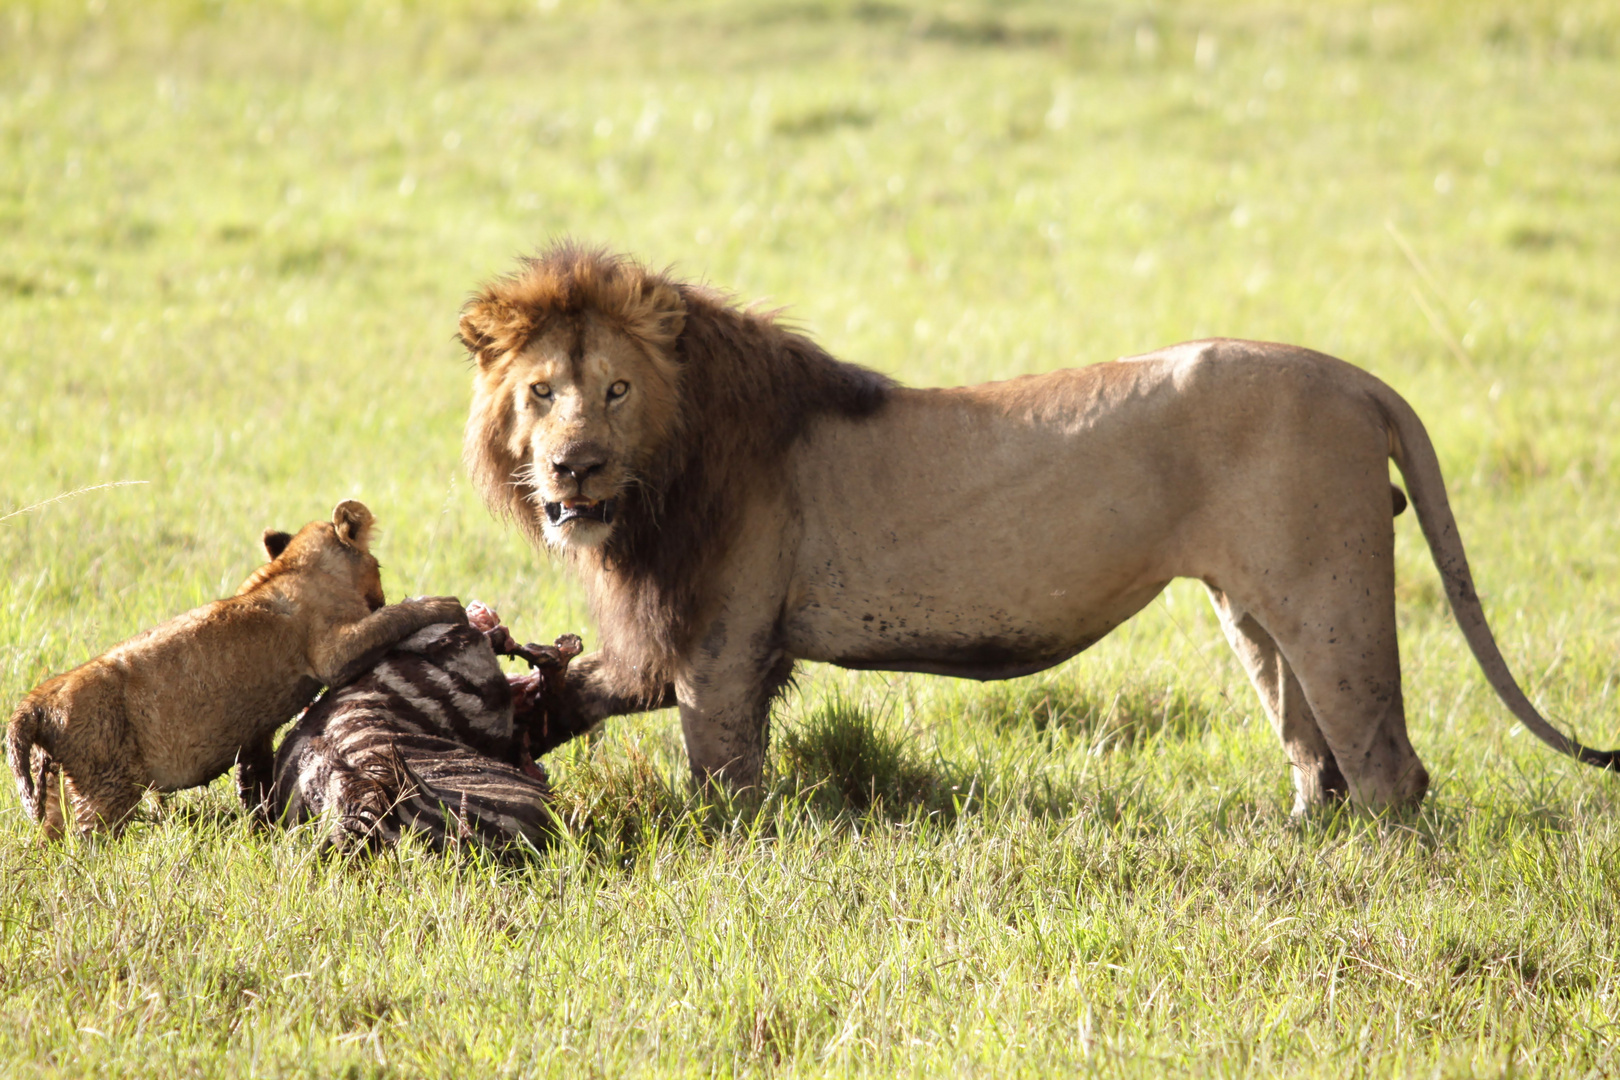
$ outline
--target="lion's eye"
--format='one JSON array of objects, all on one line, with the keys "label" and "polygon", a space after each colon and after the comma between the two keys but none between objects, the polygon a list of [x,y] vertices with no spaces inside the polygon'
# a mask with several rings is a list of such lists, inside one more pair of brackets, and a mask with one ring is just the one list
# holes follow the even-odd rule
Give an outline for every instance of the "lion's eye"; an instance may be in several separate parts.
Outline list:
[{"label": "lion's eye", "polygon": [[538,399],[543,400],[550,400],[552,396],[552,390],[548,383],[536,383],[531,385],[530,389],[532,394]]},{"label": "lion's eye", "polygon": [[607,392],[607,399],[610,401],[616,400],[625,396],[629,389],[629,384],[622,380],[612,383]]}]

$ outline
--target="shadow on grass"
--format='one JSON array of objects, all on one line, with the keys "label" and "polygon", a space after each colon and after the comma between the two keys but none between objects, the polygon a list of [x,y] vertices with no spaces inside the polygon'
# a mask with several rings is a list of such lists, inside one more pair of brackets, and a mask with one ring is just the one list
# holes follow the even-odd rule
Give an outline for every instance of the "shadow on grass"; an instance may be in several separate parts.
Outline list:
[{"label": "shadow on grass", "polygon": [[571,765],[568,783],[554,789],[553,815],[560,833],[594,860],[628,866],[652,842],[663,836],[689,841],[704,841],[718,830],[721,808],[703,800],[684,780],[662,774],[639,746],[628,742],[624,759],[614,759],[589,751],[579,753]]},{"label": "shadow on grass", "polygon": [[1212,726],[1217,712],[1202,699],[1173,684],[1161,687],[1142,684],[1099,689],[1056,680],[1037,682],[1012,682],[993,685],[974,698],[964,709],[964,719],[1002,732],[1030,728],[1038,732],[1085,738],[1099,749],[1131,746],[1147,738],[1163,736],[1182,739],[1204,735]]},{"label": "shadow on grass", "polygon": [[1006,760],[976,753],[963,760],[951,760],[908,729],[892,707],[869,705],[835,693],[775,730],[764,790],[740,795],[695,787],[683,772],[662,770],[637,743],[626,743],[622,754],[581,753],[571,761],[555,807],[561,830],[594,859],[627,866],[665,844],[706,843],[725,837],[779,838],[806,828],[818,833],[858,832],[873,826],[901,825],[918,830],[950,830],[965,818],[1004,812],[1061,819],[1081,811],[1109,822],[1158,813],[1140,805],[1140,783],[1096,784],[1067,771],[1039,747]]},{"label": "shadow on grass", "polygon": [[245,812],[237,800],[215,797],[211,791],[149,793],[132,823],[154,828],[171,824],[191,830],[218,833],[242,827],[245,821]]},{"label": "shadow on grass", "polygon": [[981,811],[988,772],[984,768],[966,769],[937,756],[931,758],[882,710],[875,711],[838,695],[812,709],[800,722],[783,725],[776,731],[764,791],[733,796],[718,789],[699,789],[683,774],[666,776],[637,744],[627,744],[622,757],[583,753],[571,763],[567,783],[559,787],[555,813],[562,830],[593,857],[627,866],[648,850],[666,843],[707,842],[729,835],[776,837],[808,825],[820,830],[858,830],[868,823],[916,822],[923,827],[948,827],[963,815]]},{"label": "shadow on grass", "polygon": [[875,712],[838,694],[811,711],[801,723],[785,727],[776,737],[776,789],[802,803],[806,812],[827,817],[861,816],[896,821],[920,816],[947,825],[982,801],[986,780],[983,770],[967,770],[937,755],[930,760],[920,753],[913,738],[899,729],[888,712]]},{"label": "shadow on grass", "polygon": [[1449,971],[1453,986],[1471,982],[1504,983],[1527,992],[1555,998],[1568,999],[1591,991],[1599,981],[1596,974],[1571,957],[1559,955],[1556,949],[1528,941],[1514,934],[1486,932],[1449,933],[1441,940],[1437,958]]}]

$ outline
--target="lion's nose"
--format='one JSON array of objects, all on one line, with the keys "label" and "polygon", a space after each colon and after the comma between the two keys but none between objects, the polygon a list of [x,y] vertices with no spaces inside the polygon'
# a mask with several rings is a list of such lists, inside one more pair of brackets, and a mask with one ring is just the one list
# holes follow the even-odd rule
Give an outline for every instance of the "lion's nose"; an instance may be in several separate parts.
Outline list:
[{"label": "lion's nose", "polygon": [[598,446],[588,444],[567,447],[552,459],[552,469],[557,476],[569,478],[581,484],[590,476],[599,471],[606,462],[606,453]]}]

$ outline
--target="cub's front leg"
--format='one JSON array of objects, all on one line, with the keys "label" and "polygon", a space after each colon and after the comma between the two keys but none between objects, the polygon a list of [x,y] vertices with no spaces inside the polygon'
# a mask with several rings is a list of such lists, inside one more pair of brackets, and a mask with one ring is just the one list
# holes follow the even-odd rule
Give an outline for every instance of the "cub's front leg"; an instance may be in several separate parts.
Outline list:
[{"label": "cub's front leg", "polygon": [[359,621],[334,628],[326,635],[313,643],[309,659],[317,677],[329,687],[342,686],[373,667],[390,647],[424,627],[442,623],[466,623],[466,612],[455,597],[428,597],[410,599],[380,608]]},{"label": "cub's front leg", "polygon": [[269,808],[274,777],[274,757],[271,734],[244,748],[238,754],[236,780],[239,799],[255,824],[267,824],[269,820]]}]

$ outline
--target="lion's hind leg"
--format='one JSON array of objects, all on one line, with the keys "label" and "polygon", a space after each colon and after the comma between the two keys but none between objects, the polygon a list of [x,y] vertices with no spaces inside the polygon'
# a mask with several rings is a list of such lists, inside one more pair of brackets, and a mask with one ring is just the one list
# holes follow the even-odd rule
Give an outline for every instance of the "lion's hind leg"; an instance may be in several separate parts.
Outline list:
[{"label": "lion's hind leg", "polygon": [[85,836],[101,833],[118,835],[134,815],[147,788],[144,775],[124,761],[100,762],[88,769],[82,767],[72,772],[65,765],[68,798],[72,805],[75,827],[79,834]]},{"label": "lion's hind leg", "polygon": [[40,748],[36,747],[32,751],[34,760],[31,764],[36,771],[36,796],[40,801],[44,840],[49,841],[61,840],[66,834],[67,828],[62,790],[62,779],[59,765]]},{"label": "lion's hind leg", "polygon": [[1286,596],[1268,596],[1256,603],[1250,617],[1269,634],[1303,692],[1304,701],[1342,776],[1350,800],[1372,810],[1417,805],[1427,791],[1428,775],[1410,743],[1406,727],[1394,609],[1392,552],[1351,552],[1320,561],[1315,575],[1289,583]]},{"label": "lion's hind leg", "polygon": [[1314,807],[1342,800],[1348,792],[1346,782],[1333,753],[1321,731],[1297,677],[1272,638],[1255,619],[1221,591],[1210,586],[1210,597],[1230,646],[1241,661],[1290,760],[1296,794],[1293,811],[1297,816]]}]

